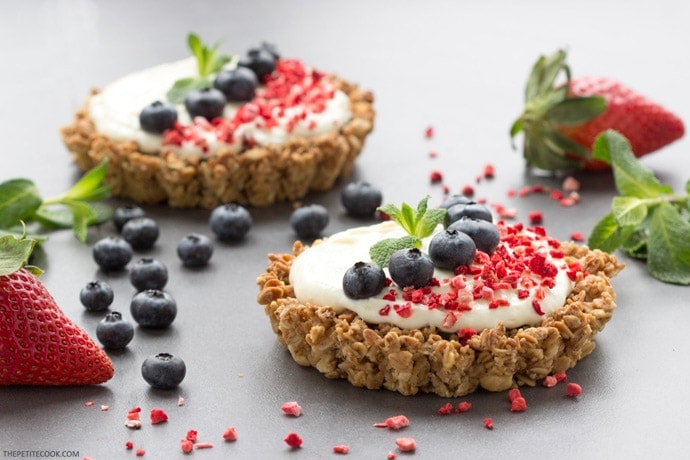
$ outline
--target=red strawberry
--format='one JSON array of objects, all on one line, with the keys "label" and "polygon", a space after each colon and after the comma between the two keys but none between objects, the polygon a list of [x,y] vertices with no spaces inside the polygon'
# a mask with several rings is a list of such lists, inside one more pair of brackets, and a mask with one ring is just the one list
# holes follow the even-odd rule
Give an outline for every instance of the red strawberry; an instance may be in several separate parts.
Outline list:
[{"label": "red strawberry", "polygon": [[36,276],[25,268],[11,267],[7,261],[15,256],[16,252],[8,255],[7,244],[13,245],[12,238],[17,239],[10,235],[2,238],[0,258],[0,385],[76,385],[104,383],[114,375],[113,365],[108,357],[85,332],[64,315],[49,292]]},{"label": "red strawberry", "polygon": [[[570,70],[565,61],[566,53],[562,50],[549,57],[541,57],[532,70],[526,89],[526,109],[511,127],[511,137],[524,130],[524,157],[530,165],[547,170],[570,170],[583,168],[590,171],[610,169],[609,165],[591,158],[592,144],[597,135],[609,129],[617,130],[628,139],[634,153],[637,157],[653,152],[684,136],[684,125],[680,118],[660,105],[639,94],[617,81],[602,77],[580,77],[571,79]],[[557,85],[556,80],[561,73],[565,74],[566,82]]]}]

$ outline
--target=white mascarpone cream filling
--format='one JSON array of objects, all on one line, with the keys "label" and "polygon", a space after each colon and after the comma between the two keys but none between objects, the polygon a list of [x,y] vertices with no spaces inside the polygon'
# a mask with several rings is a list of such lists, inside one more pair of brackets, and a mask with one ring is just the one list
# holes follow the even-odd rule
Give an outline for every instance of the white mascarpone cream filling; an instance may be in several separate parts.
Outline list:
[{"label": "white mascarpone cream filling", "polygon": [[[163,64],[127,75],[107,85],[89,100],[88,112],[95,124],[97,131],[116,141],[136,141],[143,152],[151,153],[160,151],[163,145],[163,136],[146,132],[140,128],[139,115],[143,108],[155,101],[166,101],[166,93],[178,79],[197,75],[196,60],[190,57],[182,60]],[[288,128],[290,115],[301,107],[286,109],[284,114],[275,117],[277,124],[272,128],[259,127],[254,121],[241,124],[237,129],[232,144],[225,143],[210,129],[199,134],[207,141],[205,151],[195,142],[183,142],[182,146],[169,146],[182,154],[200,154],[213,155],[220,147],[230,147],[239,152],[242,147],[242,139],[251,139],[259,145],[282,144],[292,137],[313,137],[344,126],[352,117],[349,97],[338,89],[330,100],[326,101],[325,109],[317,113],[311,112]],[[178,121],[186,125],[192,122],[183,104],[177,104]],[[224,112],[224,118],[231,118],[240,105],[236,103],[228,103]]]},{"label": "white mascarpone cream filling", "polygon": [[[554,286],[550,288],[534,286],[526,298],[519,298],[517,289],[502,289],[494,295],[509,302],[509,306],[490,307],[490,300],[482,298],[468,302],[472,310],[453,313],[456,319],[452,324],[448,323],[448,310],[439,307],[431,308],[425,304],[411,303],[402,299],[402,290],[393,283],[377,296],[366,299],[354,300],[346,296],[342,287],[343,276],[347,269],[359,261],[370,262],[369,248],[381,239],[405,236],[404,231],[396,222],[389,221],[371,226],[354,228],[332,235],[322,242],[307,249],[294,259],[290,272],[290,282],[294,289],[296,299],[301,303],[333,307],[338,312],[348,309],[355,312],[365,321],[376,324],[385,322],[392,323],[404,329],[420,328],[430,324],[446,332],[456,332],[466,327],[478,331],[496,326],[501,321],[508,329],[537,323],[563,305],[574,284],[567,274],[568,267],[563,259],[555,259],[549,256],[546,241],[535,239],[536,247],[543,246],[547,261],[558,267]],[[436,269],[434,277],[441,283],[432,290],[443,294],[451,290],[451,284],[455,274],[451,271]],[[478,280],[470,274],[465,274],[466,291],[470,292]],[[538,313],[533,304],[536,289],[542,289],[543,298],[538,298],[542,315]],[[402,316],[392,307],[409,303],[412,311]],[[392,289],[396,291],[395,302],[382,298]],[[423,250],[427,251],[430,237],[423,241]],[[541,277],[535,275],[537,285]],[[436,232],[443,230],[440,225]]]}]

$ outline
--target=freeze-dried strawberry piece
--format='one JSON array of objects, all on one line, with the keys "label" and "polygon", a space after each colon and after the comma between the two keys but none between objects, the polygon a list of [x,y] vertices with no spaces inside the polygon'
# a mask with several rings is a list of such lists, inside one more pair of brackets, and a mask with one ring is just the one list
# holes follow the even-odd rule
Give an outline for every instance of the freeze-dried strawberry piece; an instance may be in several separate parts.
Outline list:
[{"label": "freeze-dried strawberry piece", "polygon": [[558,382],[567,382],[567,376],[565,372],[564,371],[560,371],[553,374],[555,378],[556,378]]},{"label": "freeze-dried strawberry piece", "polygon": [[522,412],[526,410],[527,408],[526,400],[522,396],[518,396],[520,397],[517,397],[511,401],[511,412]]},{"label": "freeze-dried strawberry piece", "polygon": [[125,443],[125,447],[128,451],[129,450],[133,449],[134,446],[132,441],[126,441]]},{"label": "freeze-dried strawberry piece", "polygon": [[237,432],[235,428],[236,427],[231,426],[226,429],[222,435],[223,439],[229,442],[233,442],[237,440]]},{"label": "freeze-dried strawberry piece", "polygon": [[461,401],[456,408],[455,412],[459,413],[463,413],[468,411],[471,409],[472,405],[470,402],[466,401]]},{"label": "freeze-dried strawberry piece", "polygon": [[181,439],[180,441],[182,453],[188,454],[192,452],[194,446],[193,442],[187,439]]},{"label": "freeze-dried strawberry piece", "polygon": [[411,452],[416,450],[416,442],[413,438],[409,437],[403,438],[397,438],[395,442],[401,452]]},{"label": "freeze-dried strawberry piece", "polygon": [[150,419],[152,424],[159,424],[167,421],[168,420],[168,416],[166,412],[164,410],[160,409],[152,409],[150,413]]},{"label": "freeze-dried strawberry piece", "polygon": [[490,430],[492,430],[494,427],[492,418],[488,417],[483,419],[483,423],[486,428]]},{"label": "freeze-dried strawberry piece", "polygon": [[438,171],[432,171],[430,174],[430,182],[435,184],[438,183],[442,182],[443,178],[442,172]]},{"label": "freeze-dried strawberry piece", "polygon": [[548,388],[555,386],[558,383],[557,378],[552,375],[550,375],[543,378],[542,385]]},{"label": "freeze-dried strawberry piece", "polygon": [[135,453],[135,454],[137,457],[141,457],[144,456],[146,451],[143,449],[137,449]]},{"label": "freeze-dried strawberry piece", "polygon": [[452,404],[449,402],[439,408],[438,411],[439,415],[447,415],[451,413],[452,409]]},{"label": "freeze-dried strawberry piece", "polygon": [[374,424],[374,427],[383,428],[387,428],[395,430],[398,430],[405,427],[409,425],[409,420],[406,416],[402,415],[399,415],[387,418],[384,422]]},{"label": "freeze-dried strawberry piece", "polygon": [[349,452],[349,446],[345,445],[337,445],[333,447],[333,452],[337,454],[348,454]]},{"label": "freeze-dried strawberry piece", "polygon": [[573,383],[568,383],[566,387],[566,395],[569,397],[574,397],[578,396],[583,392],[582,388],[579,384]]},{"label": "freeze-dried strawberry piece", "polygon": [[194,446],[195,449],[204,449],[213,448],[214,446],[212,443],[208,442],[202,442],[200,443],[195,443]]},{"label": "freeze-dried strawberry piece", "polygon": [[514,401],[517,398],[522,397],[520,390],[517,388],[513,388],[509,390],[507,395],[510,402]]},{"label": "freeze-dried strawberry piece", "polygon": [[298,434],[294,432],[290,432],[284,439],[284,442],[289,446],[294,449],[296,448],[300,448],[303,442],[303,440]]},{"label": "freeze-dried strawberry piece", "polygon": [[288,415],[297,417],[302,415],[302,409],[300,405],[295,401],[289,401],[291,402],[286,402],[281,405],[281,409],[284,413]]},{"label": "freeze-dried strawberry piece", "polygon": [[192,429],[193,430],[188,430],[188,431],[185,438],[193,443],[196,443],[198,438],[198,433],[197,431]]}]

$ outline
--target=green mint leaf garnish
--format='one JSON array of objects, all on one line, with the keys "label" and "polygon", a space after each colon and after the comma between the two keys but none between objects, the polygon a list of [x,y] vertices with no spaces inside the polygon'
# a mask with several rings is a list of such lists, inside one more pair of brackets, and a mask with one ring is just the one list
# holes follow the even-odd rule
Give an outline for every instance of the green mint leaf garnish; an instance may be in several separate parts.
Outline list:
[{"label": "green mint leaf garnish", "polygon": [[187,38],[187,44],[192,54],[196,58],[197,68],[197,75],[184,78],[176,81],[166,95],[167,99],[172,103],[182,103],[189,92],[198,89],[208,88],[212,86],[212,79],[209,77],[218,72],[227,64],[232,61],[233,56],[220,53],[218,50],[219,44],[217,43],[211,46],[205,45],[197,34],[190,33]]},{"label": "green mint leaf garnish", "polygon": [[428,209],[429,195],[419,202],[415,210],[408,204],[403,202],[400,208],[390,204],[379,207],[379,211],[384,213],[401,226],[409,234],[403,237],[382,240],[373,245],[370,249],[370,256],[375,263],[382,267],[387,266],[390,256],[397,250],[408,248],[420,247],[422,239],[431,235],[438,225],[442,223],[447,212],[443,209]]},{"label": "green mint leaf garnish", "polygon": [[31,216],[39,207],[42,201],[38,190],[31,180],[20,178],[9,180],[0,184],[0,228],[9,228],[18,225],[20,221],[25,220]]},{"label": "green mint leaf garnish", "polygon": [[593,147],[594,158],[611,163],[616,188],[619,195],[612,199],[611,210],[596,223],[588,239],[588,244],[591,248],[611,252],[619,248],[632,257],[645,261],[650,275],[663,282],[686,285],[690,285],[690,224],[689,220],[690,182],[686,183],[685,194],[676,194],[671,187],[660,182],[651,170],[643,166],[635,157],[626,138],[615,131],[607,131],[596,138]]}]

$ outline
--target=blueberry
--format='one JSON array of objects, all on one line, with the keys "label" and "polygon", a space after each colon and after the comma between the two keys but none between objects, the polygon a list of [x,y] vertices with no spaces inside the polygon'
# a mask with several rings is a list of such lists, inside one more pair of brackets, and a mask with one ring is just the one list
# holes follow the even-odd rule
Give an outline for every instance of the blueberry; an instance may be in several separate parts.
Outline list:
[{"label": "blueberry", "polygon": [[97,325],[96,332],[96,336],[103,346],[108,349],[123,349],[130,343],[134,335],[134,328],[132,323],[122,318],[121,313],[115,311],[105,315]]},{"label": "blueberry", "polygon": [[475,201],[465,195],[458,194],[454,194],[444,200],[440,205],[441,208],[447,209],[454,205],[459,204],[467,204],[472,203]]},{"label": "blueberry", "polygon": [[209,121],[222,116],[227,102],[225,95],[219,90],[215,88],[204,88],[202,89],[190,91],[185,98],[185,106],[191,118],[202,117]]},{"label": "blueberry", "polygon": [[271,74],[275,69],[277,60],[272,51],[262,47],[260,48],[253,48],[248,51],[246,56],[239,61],[239,66],[246,67],[252,70],[256,75],[259,81],[263,81],[265,77]]},{"label": "blueberry", "polygon": [[209,224],[213,233],[222,241],[238,241],[243,239],[250,229],[253,223],[250,213],[245,207],[234,203],[217,206],[212,212],[209,219]]},{"label": "blueberry", "polygon": [[159,236],[159,228],[157,223],[154,219],[147,217],[137,217],[126,222],[121,230],[122,238],[128,242],[134,250],[143,250],[152,248]]},{"label": "blueberry", "polygon": [[128,242],[121,238],[112,236],[108,236],[96,242],[93,247],[92,254],[95,261],[103,271],[115,271],[123,269],[130,261],[133,256],[133,251],[131,246]]},{"label": "blueberry", "polygon": [[468,203],[463,203],[455,204],[446,209],[446,227],[463,217],[467,217],[485,220],[489,222],[493,222],[493,217],[489,208],[482,204],[472,201]]},{"label": "blueberry", "polygon": [[406,287],[411,286],[417,288],[427,286],[433,278],[434,270],[434,265],[429,255],[416,248],[407,248],[396,251],[392,254],[389,261],[389,270],[392,280],[401,287]]},{"label": "blueberry", "polygon": [[329,215],[327,210],[324,206],[317,204],[312,204],[297,208],[292,213],[290,217],[290,224],[300,239],[310,239],[319,237],[329,222]]},{"label": "blueberry", "polygon": [[276,60],[280,59],[280,53],[279,53],[275,44],[267,42],[265,42],[265,41],[261,43],[260,48],[266,51],[271,54],[274,58]]},{"label": "blueberry", "polygon": [[343,277],[343,289],[347,297],[354,299],[363,299],[375,296],[385,287],[386,277],[382,268],[376,264],[372,263],[366,263],[361,261],[356,263],[346,271]]},{"label": "blueberry", "polygon": [[156,101],[145,107],[140,113],[139,119],[142,130],[156,134],[160,134],[174,126],[178,118],[177,111],[173,105],[168,103],[164,103],[160,101]]},{"label": "blueberry", "polygon": [[87,311],[104,311],[111,305],[114,299],[114,292],[111,286],[105,282],[100,280],[96,280],[90,282],[80,290],[80,301]]},{"label": "blueberry", "polygon": [[161,290],[167,284],[168,278],[168,271],[165,265],[156,259],[150,258],[142,258],[130,267],[129,276],[130,281],[137,291],[141,291],[151,289],[156,289]]},{"label": "blueberry", "polygon": [[462,265],[469,266],[474,259],[476,252],[476,246],[472,238],[466,234],[456,230],[450,229],[446,229],[445,231],[435,234],[429,245],[429,255],[435,266],[442,269],[453,270],[457,267]]},{"label": "blueberry", "polygon": [[372,217],[375,213],[377,209],[382,203],[382,194],[379,189],[366,182],[359,181],[348,184],[342,191],[341,196],[341,202],[349,215],[356,217]]},{"label": "blueberry", "polygon": [[183,381],[186,374],[186,365],[182,359],[169,353],[160,353],[154,356],[147,357],[142,364],[141,370],[143,379],[153,388],[167,390],[176,388]]},{"label": "blueberry", "polygon": [[481,219],[475,219],[464,217],[451,224],[448,228],[448,230],[452,229],[460,231],[470,236],[475,243],[477,249],[488,254],[493,254],[500,241],[500,233],[497,227],[491,222]]},{"label": "blueberry", "polygon": [[256,75],[251,69],[244,67],[238,67],[234,69],[224,70],[218,73],[214,81],[214,87],[222,92],[228,101],[237,102],[243,102],[253,100],[258,84],[258,80]]},{"label": "blueberry", "polygon": [[134,295],[130,304],[131,315],[140,326],[148,328],[164,328],[170,325],[175,319],[177,312],[177,306],[175,301],[170,294],[161,290],[152,289],[139,292]]},{"label": "blueberry", "polygon": [[128,204],[119,206],[114,210],[113,215],[113,222],[118,232],[121,232],[124,225],[130,220],[140,217],[146,217],[146,213],[144,209],[134,204]]},{"label": "blueberry", "polygon": [[185,267],[199,267],[207,264],[212,256],[214,248],[211,239],[204,234],[193,233],[186,236],[180,240],[177,246],[177,254]]}]

